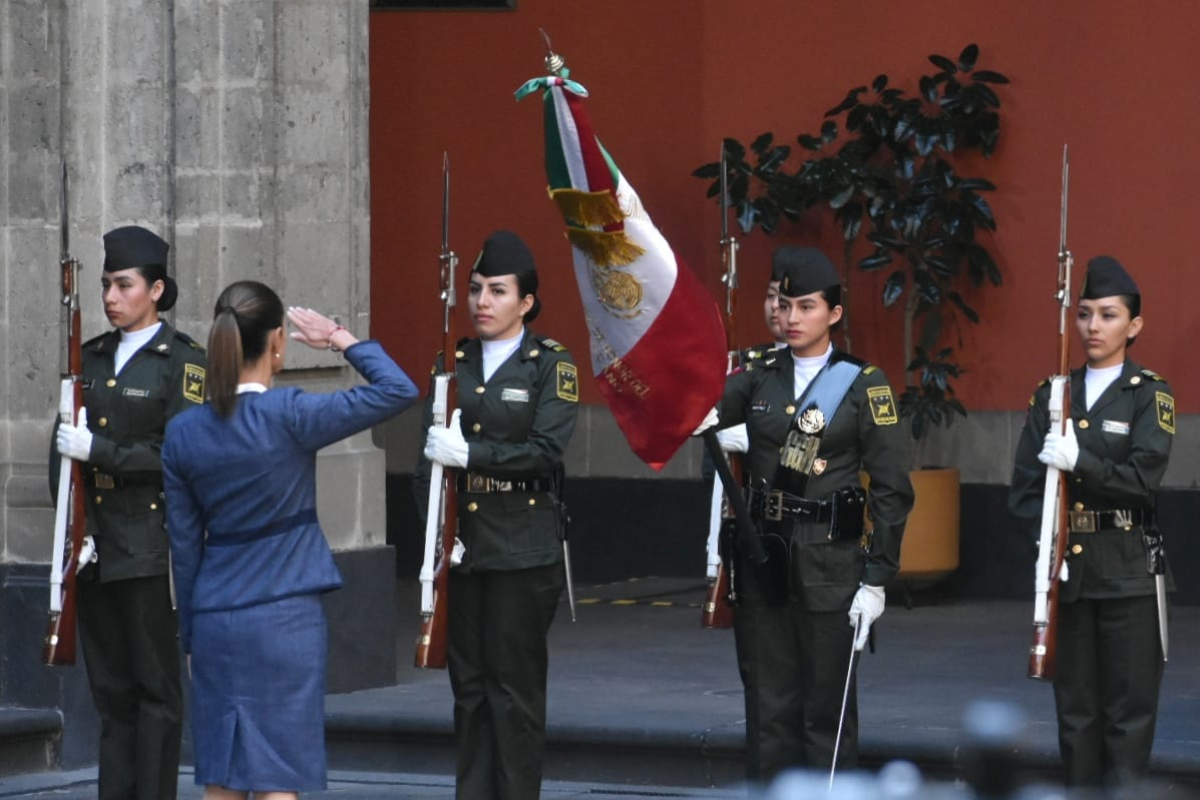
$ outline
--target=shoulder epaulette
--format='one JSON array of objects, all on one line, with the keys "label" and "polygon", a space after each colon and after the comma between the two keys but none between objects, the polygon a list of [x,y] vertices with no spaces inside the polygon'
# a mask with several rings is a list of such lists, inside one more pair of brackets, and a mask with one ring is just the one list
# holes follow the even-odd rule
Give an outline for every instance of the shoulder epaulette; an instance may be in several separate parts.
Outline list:
[{"label": "shoulder epaulette", "polygon": [[1148,369],[1141,369],[1141,374],[1147,379],[1152,381],[1163,382],[1166,380],[1156,373]]},{"label": "shoulder epaulette", "polygon": [[875,372],[878,371],[878,367],[874,365],[866,365],[862,371],[863,375],[870,375]]},{"label": "shoulder epaulette", "polygon": [[98,343],[112,332],[106,332],[92,338],[84,342],[80,347],[90,347]]},{"label": "shoulder epaulette", "polygon": [[184,342],[194,350],[204,353],[206,349],[185,333],[177,329],[174,329],[174,333],[175,337]]},{"label": "shoulder epaulette", "polygon": [[553,339],[544,337],[538,337],[539,343],[544,347],[554,352],[566,352],[567,348],[565,346]]}]

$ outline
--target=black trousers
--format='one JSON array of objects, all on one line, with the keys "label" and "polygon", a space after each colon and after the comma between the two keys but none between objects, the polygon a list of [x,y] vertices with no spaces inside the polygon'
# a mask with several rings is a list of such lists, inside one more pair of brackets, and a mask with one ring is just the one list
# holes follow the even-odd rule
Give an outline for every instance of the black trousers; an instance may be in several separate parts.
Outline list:
[{"label": "black trousers", "polygon": [[[811,612],[794,600],[782,606],[768,606],[758,594],[744,591],[735,612],[735,635],[739,668],[744,686],[746,715],[747,778],[766,783],[780,772],[790,767],[827,768],[831,767],[854,632],[845,611]],[[850,687],[837,767],[851,769],[858,765],[858,731],[856,681]]]},{"label": "black trousers", "polygon": [[450,573],[448,667],[455,700],[454,717],[458,755],[457,762],[456,797],[460,800],[537,800],[540,795],[544,751],[548,657],[546,638],[566,582],[562,563],[520,570],[463,574]]},{"label": "black trousers", "polygon": [[1082,599],[1060,605],[1057,639],[1057,660],[1054,688],[1058,721],[1060,750],[1068,785],[1081,786],[1128,783],[1147,774],[1155,731],[1159,692],[1164,666],[1159,636],[1157,602],[1154,595],[1124,598]]},{"label": "black trousers", "polygon": [[81,579],[77,582],[79,633],[93,700],[102,722],[99,755],[99,800],[175,800],[177,787],[182,723],[182,702],[177,618],[170,602],[168,577],[164,575],[99,583]]}]

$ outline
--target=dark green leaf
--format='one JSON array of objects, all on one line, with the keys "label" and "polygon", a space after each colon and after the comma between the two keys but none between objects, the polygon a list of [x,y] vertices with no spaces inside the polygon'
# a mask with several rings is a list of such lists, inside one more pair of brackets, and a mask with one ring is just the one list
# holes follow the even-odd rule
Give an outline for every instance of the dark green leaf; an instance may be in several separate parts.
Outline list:
[{"label": "dark green leaf", "polygon": [[969,72],[973,70],[977,61],[979,53],[979,47],[975,44],[970,44],[959,54],[959,66],[963,72]]},{"label": "dark green leaf", "polygon": [[873,255],[865,258],[859,262],[859,266],[862,270],[867,272],[876,271],[891,263],[893,259],[891,253],[880,251]]},{"label": "dark green leaf", "polygon": [[957,71],[957,65],[950,59],[940,55],[935,54],[929,56],[928,59],[930,62],[944,71],[949,73],[953,73]]},{"label": "dark green leaf", "polygon": [[930,102],[937,102],[938,98],[938,83],[928,76],[922,76],[919,81],[919,92],[924,99]]},{"label": "dark green leaf", "polygon": [[807,134],[800,134],[797,140],[800,145],[804,148],[811,151],[819,151],[824,143],[822,140]]},{"label": "dark green leaf", "polygon": [[1010,83],[1009,79],[1004,75],[998,72],[986,70],[974,71],[972,75],[973,80],[980,82],[998,84],[1006,84]]},{"label": "dark green leaf", "polygon": [[956,292],[950,292],[949,296],[952,301],[972,323],[978,323],[980,320],[978,313],[966,303],[964,299]]},{"label": "dark green leaf", "polygon": [[701,166],[694,170],[692,174],[695,177],[705,179],[715,179],[720,177],[720,162],[712,162]]},{"label": "dark green leaf", "polygon": [[829,202],[830,208],[837,209],[848,203],[855,193],[855,186],[850,186],[841,189],[837,194],[830,198]]},{"label": "dark green leaf", "polygon": [[833,120],[826,120],[822,125],[820,135],[822,141],[826,143],[834,141],[837,136],[837,123]]},{"label": "dark green leaf", "polygon": [[773,140],[773,135],[770,131],[761,134],[752,142],[750,146],[753,151],[761,155],[770,147]]},{"label": "dark green leaf", "polygon": [[745,148],[739,140],[726,137],[723,141],[723,146],[727,155],[727,159],[731,161],[740,161],[744,160],[745,154]]},{"label": "dark green leaf", "polygon": [[958,185],[961,190],[981,191],[993,191],[997,188],[991,181],[981,178],[965,178],[959,180]]},{"label": "dark green leaf", "polygon": [[885,307],[890,307],[894,305],[902,294],[905,288],[907,280],[907,276],[903,270],[897,270],[888,277],[882,292],[882,301]]},{"label": "dark green leaf", "polygon": [[824,116],[827,117],[835,116],[853,107],[858,104],[858,96],[867,90],[865,86],[861,86],[850,90],[842,102],[837,106],[825,112]]},{"label": "dark green leaf", "polygon": [[885,74],[881,74],[876,77],[872,83],[872,90],[877,94],[883,92],[888,83],[888,76]]}]

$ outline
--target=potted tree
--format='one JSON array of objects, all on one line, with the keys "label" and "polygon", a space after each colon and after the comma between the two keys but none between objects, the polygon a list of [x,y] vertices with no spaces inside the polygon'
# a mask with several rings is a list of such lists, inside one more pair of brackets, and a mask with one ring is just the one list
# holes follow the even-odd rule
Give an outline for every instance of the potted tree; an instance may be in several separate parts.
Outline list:
[{"label": "potted tree", "polygon": [[[959,173],[972,154],[988,158],[995,150],[1000,135],[999,98],[993,87],[1009,83],[1002,73],[977,68],[979,48],[972,43],[954,59],[935,54],[927,58],[937,71],[919,77],[915,94],[892,86],[887,74],[849,90],[842,101],[825,113],[825,120],[816,134],[800,134],[795,141],[810,155],[790,170],[792,148],[765,132],[746,146],[734,139],[725,139],[728,187],[744,234],[757,227],[770,234],[812,212],[830,214],[843,232],[843,285],[852,269],[888,272],[880,299],[884,307],[902,309],[904,380],[898,408],[915,442],[915,465],[926,467],[927,434],[933,426],[948,426],[967,410],[955,396],[953,381],[964,372],[954,355],[961,344],[961,319],[975,325],[981,319],[964,294],[967,287],[1001,286],[1003,276],[980,233],[994,231],[997,225],[985,195],[996,188],[987,178]],[[904,541],[901,575],[913,580],[937,579],[958,566],[958,469],[914,470],[917,499]],[[693,174],[710,180],[709,197],[719,194],[719,162],[700,166]],[[853,348],[848,291],[844,291],[846,348]]]}]

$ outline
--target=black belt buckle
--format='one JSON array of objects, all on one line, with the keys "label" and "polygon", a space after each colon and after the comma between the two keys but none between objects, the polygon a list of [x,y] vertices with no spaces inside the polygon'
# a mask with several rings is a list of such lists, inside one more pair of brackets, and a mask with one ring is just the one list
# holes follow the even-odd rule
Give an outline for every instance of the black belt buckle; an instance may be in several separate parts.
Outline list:
[{"label": "black belt buckle", "polygon": [[773,490],[765,493],[763,501],[763,515],[765,519],[777,522],[782,521],[783,515],[783,494],[781,490]]},{"label": "black belt buckle", "polygon": [[467,491],[470,493],[486,493],[491,492],[490,479],[481,474],[475,473],[467,473]]}]

